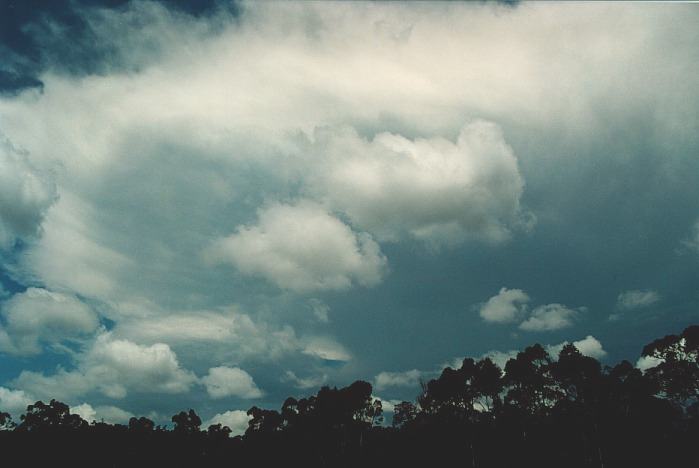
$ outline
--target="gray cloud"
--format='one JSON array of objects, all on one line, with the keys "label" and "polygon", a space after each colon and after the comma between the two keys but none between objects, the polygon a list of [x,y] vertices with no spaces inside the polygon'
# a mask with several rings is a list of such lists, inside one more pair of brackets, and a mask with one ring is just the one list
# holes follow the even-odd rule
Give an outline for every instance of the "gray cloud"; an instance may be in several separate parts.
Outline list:
[{"label": "gray cloud", "polygon": [[699,253],[699,220],[697,220],[692,226],[690,234],[686,239],[682,242],[684,246],[697,253]]},{"label": "gray cloud", "polygon": [[620,293],[617,299],[617,307],[622,310],[630,310],[649,306],[658,302],[661,298],[657,292],[652,290],[631,290]]},{"label": "gray cloud", "polygon": [[574,322],[578,315],[578,310],[568,308],[567,306],[555,303],[539,306],[533,309],[529,317],[519,325],[519,328],[525,331],[552,331],[573,326]]},{"label": "gray cloud", "polygon": [[327,382],[328,378],[328,374],[317,375],[313,375],[306,377],[301,377],[297,376],[295,372],[291,371],[286,371],[282,378],[282,382],[291,382],[295,388],[302,389],[313,389],[318,388]]},{"label": "gray cloud", "polygon": [[309,300],[309,304],[314,315],[320,323],[329,323],[329,313],[330,309],[329,306],[322,301],[316,298],[312,298]]},{"label": "gray cloud", "polygon": [[386,388],[400,386],[415,387],[418,385],[423,373],[415,368],[411,370],[402,372],[382,372],[376,375],[374,379],[374,385],[376,390],[379,391],[385,390]]},{"label": "gray cloud", "polygon": [[18,238],[28,240],[37,234],[46,212],[56,199],[56,188],[50,177],[33,166],[28,157],[16,148],[0,132],[0,249],[9,249]]},{"label": "gray cloud", "polygon": [[88,306],[75,297],[38,288],[29,288],[24,292],[13,296],[8,300],[0,305],[0,313],[3,319],[3,323],[0,327],[0,351],[12,354],[29,355],[42,353],[42,343],[57,344],[65,340],[84,338],[92,335],[97,329],[99,325],[99,320],[96,313]]}]

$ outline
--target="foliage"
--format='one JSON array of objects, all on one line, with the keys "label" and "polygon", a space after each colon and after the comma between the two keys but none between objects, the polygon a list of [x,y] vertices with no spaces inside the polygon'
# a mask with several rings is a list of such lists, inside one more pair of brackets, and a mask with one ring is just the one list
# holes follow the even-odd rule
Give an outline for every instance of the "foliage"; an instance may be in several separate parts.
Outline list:
[{"label": "foliage", "polygon": [[286,399],[279,410],[252,407],[248,412],[250,419],[246,435],[230,438],[231,429],[216,423],[201,431],[201,419],[192,408],[172,416],[173,430],[165,430],[146,417],[133,417],[126,426],[84,421],[65,404],[55,400],[30,404],[16,427],[8,413],[0,412],[0,445],[7,460],[22,460],[22,466],[198,467],[232,465],[265,467],[270,466],[339,467],[372,466],[467,466],[473,468],[493,468],[521,466],[552,467],[632,467],[699,466],[699,452],[694,448],[699,436],[699,327],[691,326],[678,335],[669,335],[644,346],[642,355],[656,359],[658,365],[643,372],[627,361],[604,369],[597,360],[583,355],[572,345],[565,345],[557,356],[550,356],[541,345],[530,346],[508,361],[502,370],[488,358],[480,360],[464,359],[458,369],[445,368],[438,377],[425,383],[415,402],[404,401],[394,406],[392,425],[384,425],[381,401],[373,397],[371,384],[361,380],[343,388],[323,386],[314,396]]}]

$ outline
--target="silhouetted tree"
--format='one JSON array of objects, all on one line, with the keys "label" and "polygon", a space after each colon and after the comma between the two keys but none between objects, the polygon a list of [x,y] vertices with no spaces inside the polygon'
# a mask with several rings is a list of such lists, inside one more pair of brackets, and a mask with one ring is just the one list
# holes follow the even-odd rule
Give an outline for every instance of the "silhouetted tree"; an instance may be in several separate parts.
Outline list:
[{"label": "silhouetted tree", "polygon": [[89,424],[76,414],[71,414],[69,406],[52,398],[48,405],[40,401],[28,406],[25,414],[21,416],[22,423],[17,428],[21,430],[31,431],[45,429],[73,429],[86,428]]},{"label": "silhouetted tree", "polygon": [[502,370],[489,358],[484,358],[478,362],[475,366],[472,379],[470,383],[473,388],[476,403],[479,405],[481,410],[491,412],[500,408],[501,402],[501,395],[504,383],[502,377]]},{"label": "silhouetted tree", "polygon": [[149,433],[153,431],[155,427],[154,422],[148,418],[144,417],[131,417],[129,421],[128,427],[130,431],[138,433]]},{"label": "silhouetted tree", "polygon": [[261,409],[255,406],[254,406],[247,411],[247,414],[250,418],[246,432],[246,435],[257,433],[263,434],[268,433],[272,433],[280,430],[284,421],[278,411]]},{"label": "silhouetted tree", "polygon": [[660,363],[646,371],[647,375],[656,382],[662,395],[685,409],[699,399],[699,326],[690,326],[679,335],[668,335],[645,346],[642,352],[642,356],[656,358]]},{"label": "silhouetted tree", "polygon": [[0,430],[10,430],[14,428],[15,427],[15,423],[14,423],[10,414],[5,412],[0,412]]},{"label": "silhouetted tree", "polygon": [[567,401],[580,403],[581,405],[592,404],[597,400],[597,391],[599,387],[601,375],[601,367],[598,361],[593,358],[583,355],[573,344],[566,344],[560,352],[557,361],[550,363],[549,368],[556,385],[561,392],[556,395],[561,396]]},{"label": "silhouetted tree", "polygon": [[192,408],[187,412],[183,411],[171,417],[171,421],[175,424],[174,432],[180,434],[192,434],[200,431],[200,427],[202,422],[200,418]]},{"label": "silhouetted tree", "polygon": [[420,406],[426,414],[443,421],[451,420],[462,421],[475,412],[474,403],[477,396],[471,383],[475,372],[475,363],[472,359],[468,358],[463,361],[461,368],[456,370],[450,367],[445,368],[439,377],[428,382],[423,392],[418,398]]},{"label": "silhouetted tree", "polygon": [[510,360],[506,363],[504,381],[507,391],[505,398],[505,402],[509,407],[514,408],[528,415],[545,416],[562,394],[555,384],[555,380],[551,373],[551,358],[541,345],[536,344],[517,354],[516,358]]},{"label": "silhouetted tree", "polygon": [[393,426],[399,428],[415,420],[418,414],[418,410],[415,405],[406,401],[404,401],[394,406],[394,411],[392,423]]},{"label": "silhouetted tree", "polygon": [[598,361],[581,353],[574,345],[565,345],[554,360],[541,345],[530,346],[506,363],[504,372],[488,358],[477,361],[465,358],[458,369],[445,368],[438,377],[423,385],[416,404],[405,401],[394,406],[393,427],[382,427],[382,406],[368,382],[358,381],[344,388],[324,386],[314,395],[303,398],[287,398],[279,411],[254,407],[249,410],[250,421],[245,436],[230,437],[230,428],[217,423],[200,432],[201,420],[192,409],[173,415],[174,430],[169,430],[144,417],[132,417],[127,426],[99,423],[87,424],[66,405],[53,399],[48,405],[40,401],[28,406],[19,426],[13,429],[9,413],[0,413],[0,441],[5,460],[21,460],[22,466],[121,467],[181,466],[216,467],[233,464],[265,468],[287,465],[309,468],[333,467],[440,466],[466,466],[472,468],[499,468],[521,466],[544,468],[650,468],[699,465],[699,452],[695,448],[699,435],[699,415],[697,359],[699,327],[689,327],[679,335],[669,335],[646,346],[643,354],[657,359],[659,364],[644,373],[627,361],[602,369]]},{"label": "silhouetted tree", "polygon": [[232,431],[228,426],[224,426],[221,423],[215,424],[209,426],[207,430],[208,435],[214,438],[219,439],[223,438],[224,439],[228,438]]}]

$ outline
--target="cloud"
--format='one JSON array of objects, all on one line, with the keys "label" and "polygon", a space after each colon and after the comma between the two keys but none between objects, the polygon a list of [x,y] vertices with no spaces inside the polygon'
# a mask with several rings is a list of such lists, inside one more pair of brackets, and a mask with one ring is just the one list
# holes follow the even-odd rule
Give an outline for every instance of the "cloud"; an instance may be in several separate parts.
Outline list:
[{"label": "cloud", "polygon": [[207,428],[211,425],[218,424],[229,427],[231,430],[231,435],[235,436],[244,434],[248,427],[248,423],[251,417],[247,415],[246,411],[238,410],[232,410],[216,414],[202,425]]},{"label": "cloud", "polygon": [[552,331],[572,326],[579,312],[585,308],[572,309],[564,305],[556,303],[538,306],[529,312],[527,304],[530,300],[529,296],[521,289],[509,289],[502,287],[498,294],[492,297],[480,307],[479,314],[486,322],[499,323],[509,323],[522,320],[519,325],[520,329],[526,331]]},{"label": "cloud", "polygon": [[230,306],[212,310],[175,310],[163,309],[155,303],[121,303],[115,315],[120,319],[112,332],[115,337],[131,339],[141,343],[153,344],[161,342],[168,343],[177,348],[200,349],[206,352],[208,358],[221,360],[228,359],[237,362],[254,358],[258,360],[275,360],[287,354],[298,351],[303,348],[293,328],[289,326],[276,326],[260,320],[255,320],[248,314],[241,312],[238,307]]},{"label": "cloud", "polygon": [[94,421],[103,422],[110,424],[127,424],[130,418],[134,416],[133,414],[120,408],[113,406],[100,406],[94,407],[88,403],[83,403],[78,405],[69,407],[72,414],[78,414],[82,418],[90,423]]},{"label": "cloud", "polygon": [[527,309],[526,305],[530,299],[528,295],[523,291],[519,289],[509,289],[502,287],[498,294],[492,297],[480,308],[479,313],[486,322],[503,323],[513,322],[521,318]]},{"label": "cloud", "polygon": [[306,378],[298,377],[294,372],[289,370],[285,372],[284,376],[281,378],[282,382],[291,382],[295,388],[302,389],[318,388],[327,382],[328,378],[328,374],[321,374],[323,375],[304,377]]},{"label": "cloud", "polygon": [[690,236],[681,242],[685,247],[694,252],[699,253],[699,219],[692,226]]},{"label": "cloud", "polygon": [[347,362],[351,360],[352,358],[351,354],[346,350],[344,346],[336,341],[332,337],[322,336],[312,336],[304,340],[305,344],[302,353],[327,361]]},{"label": "cloud", "polygon": [[60,199],[49,210],[44,221],[42,235],[23,255],[21,259],[22,267],[30,277],[36,276],[50,289],[71,291],[84,296],[105,300],[112,298],[119,286],[119,272],[135,267],[136,262],[112,247],[105,245],[107,241],[100,236],[100,229],[91,222],[92,217],[98,217],[97,208],[90,202],[62,189]]},{"label": "cloud", "polygon": [[129,412],[117,407],[108,405],[106,406],[98,406],[95,408],[96,416],[97,420],[107,422],[105,423],[120,424],[124,424],[128,423],[129,419],[135,415]]},{"label": "cloud", "polygon": [[504,141],[501,130],[493,123],[476,121],[462,127],[455,143],[444,138],[410,139],[397,134],[381,133],[368,140],[361,138],[353,128],[315,130],[310,151],[317,154],[317,172],[310,179],[310,191],[326,201],[332,208],[347,214],[353,223],[377,236],[380,240],[398,240],[407,236],[437,244],[455,245],[469,238],[500,242],[509,238],[511,227],[521,223],[520,197],[524,186],[513,151]]},{"label": "cloud", "polygon": [[262,397],[262,392],[257,386],[250,375],[245,371],[239,368],[233,368],[222,366],[209,369],[209,373],[201,379],[210,397],[217,399],[228,397],[234,397],[246,399],[252,399]]},{"label": "cloud", "polygon": [[[490,351],[482,355],[480,359],[489,358],[499,367],[503,370],[508,360],[516,358],[518,351],[512,350],[504,352],[495,350],[494,351]],[[461,365],[459,362],[459,367]]]},{"label": "cloud", "polygon": [[[583,355],[597,359],[602,359],[608,354],[603,348],[601,342],[590,334],[583,339],[572,343]],[[550,345],[546,347],[548,353],[556,360],[560,352],[565,345],[569,344],[569,342],[565,341],[556,345]]]},{"label": "cloud", "polygon": [[126,397],[129,392],[174,394],[186,392],[198,381],[194,374],[180,367],[177,357],[167,344],[159,343],[148,346],[137,344],[127,340],[113,339],[110,333],[101,333],[85,353],[77,356],[77,369],[70,371],[60,368],[52,375],[31,371],[22,371],[18,377],[11,382],[12,386],[23,390],[42,398],[57,398],[63,400],[69,400],[96,391],[110,398],[120,399]]},{"label": "cloud", "polygon": [[403,402],[403,400],[393,399],[385,399],[375,395],[371,395],[371,399],[381,401],[382,405],[382,410],[384,414],[389,413],[393,413],[395,410],[395,406]]},{"label": "cloud", "polygon": [[617,308],[624,310],[631,310],[646,307],[657,303],[661,298],[657,292],[652,290],[631,290],[620,293],[617,298]]},{"label": "cloud", "polygon": [[0,386],[0,411],[8,412],[15,418],[17,418],[26,411],[27,406],[34,403],[35,401],[32,396],[31,396],[22,390],[14,390],[3,387]]},{"label": "cloud", "polygon": [[530,316],[518,326],[520,329],[526,331],[551,331],[571,327],[578,315],[578,311],[567,307],[561,304],[554,303],[536,307],[537,308],[533,309]]},{"label": "cloud", "polygon": [[327,360],[345,361],[351,359],[350,352],[330,336],[317,336],[313,334],[297,336],[295,329],[288,325],[278,326],[271,322],[259,319],[242,312],[238,307],[230,306],[212,310],[179,311],[162,309],[154,303],[140,303],[120,304],[120,310],[116,313],[119,321],[110,333],[115,338],[130,339],[143,344],[167,343],[179,352],[188,353],[189,361],[204,364],[211,361],[240,363],[253,361],[259,364],[280,361],[299,354]]},{"label": "cloud", "polygon": [[95,420],[96,412],[94,408],[90,404],[86,403],[81,404],[76,406],[71,406],[70,409],[71,414],[76,414],[86,421],[91,422]]},{"label": "cloud", "polygon": [[367,233],[354,233],[351,228],[316,204],[305,200],[293,205],[273,204],[259,211],[257,225],[239,227],[235,234],[217,241],[207,252],[207,257],[217,262],[230,262],[244,274],[262,277],[282,288],[301,292],[319,290],[342,290],[354,285],[373,286],[379,283],[386,270],[386,259],[381,253],[379,247]]},{"label": "cloud", "polygon": [[[0,66],[0,94],[15,95],[29,88],[43,89],[41,74],[47,70],[78,77],[96,73],[103,74],[117,70],[124,71],[135,71],[139,61],[121,54],[118,48],[114,47],[109,36],[118,32],[111,23],[116,15],[125,27],[133,27],[147,19],[150,26],[158,29],[161,34],[167,31],[156,21],[181,21],[187,18],[190,26],[200,30],[207,25],[213,29],[217,23],[215,17],[232,18],[238,11],[238,2],[224,2],[208,0],[194,2],[161,0],[145,1],[76,0],[67,2],[57,1],[31,5],[25,3],[0,5],[3,16],[9,16],[3,27],[4,33],[0,41],[0,48],[3,54],[3,62]],[[159,6],[161,2],[167,5],[168,11]],[[151,46],[157,47],[157,41],[150,40]],[[205,16],[207,21],[197,21],[200,16]],[[121,12],[114,16],[114,9]],[[216,16],[208,15],[215,12]]]},{"label": "cloud", "polygon": [[374,379],[375,388],[378,392],[389,387],[413,387],[418,385],[423,373],[416,369],[403,372],[382,372],[376,375]]},{"label": "cloud", "polygon": [[22,152],[13,146],[7,138],[0,132],[0,249],[8,249],[13,246],[17,239],[29,240],[38,234],[44,217],[48,209],[56,200],[56,186],[49,176],[36,168],[30,161],[26,153]]},{"label": "cloud", "polygon": [[90,335],[96,331],[99,325],[99,320],[96,313],[88,306],[74,296],[50,291],[39,288],[28,288],[25,292],[16,294],[0,306],[3,321],[3,325],[0,329],[0,351],[11,354],[26,355],[36,355],[42,351],[41,343],[57,344],[65,340],[76,339]]},{"label": "cloud", "polygon": [[[603,359],[608,353],[603,349],[601,342],[593,336],[589,335],[584,338],[573,342],[573,344],[583,355],[597,359]],[[515,359],[520,351],[514,350],[505,351],[493,350],[485,353],[476,359],[481,360],[485,358],[491,359],[503,372],[508,360]],[[565,345],[570,343],[565,341],[560,343],[552,345],[546,345],[545,348],[553,360],[557,360],[560,352]],[[457,369],[461,367],[464,357],[453,358],[450,362],[445,363],[439,368],[438,372],[447,367]]]},{"label": "cloud", "polygon": [[655,367],[664,362],[665,360],[651,356],[642,356],[637,360],[636,367],[643,372],[651,368]]},{"label": "cloud", "polygon": [[322,301],[316,298],[312,298],[309,300],[309,304],[314,315],[319,322],[324,323],[329,323],[329,315],[330,307]]},{"label": "cloud", "polygon": [[583,355],[591,357],[598,359],[605,357],[607,353],[603,348],[601,342],[594,337],[590,335],[583,339],[578,341],[574,341],[573,344]]},{"label": "cloud", "polygon": [[[498,350],[491,350],[477,357],[471,357],[478,361],[487,358],[490,360],[503,370],[507,362],[511,359],[516,358],[519,351],[515,350],[502,351]],[[464,356],[457,356],[443,363],[435,369],[432,373],[437,375],[441,374],[442,370],[448,367],[455,369],[460,369],[465,358]]]}]

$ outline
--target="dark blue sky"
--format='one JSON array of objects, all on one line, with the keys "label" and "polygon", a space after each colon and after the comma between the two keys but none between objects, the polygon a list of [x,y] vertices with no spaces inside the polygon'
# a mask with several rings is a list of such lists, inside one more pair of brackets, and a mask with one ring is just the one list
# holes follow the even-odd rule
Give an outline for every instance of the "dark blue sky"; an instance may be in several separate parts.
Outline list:
[{"label": "dark blue sky", "polygon": [[0,409],[17,412],[31,399],[58,397],[86,416],[120,422],[132,414],[145,414],[165,423],[176,410],[193,406],[208,420],[244,427],[246,418],[240,411],[255,405],[278,406],[287,395],[307,395],[323,384],[343,385],[360,378],[373,381],[376,395],[387,402],[415,397],[420,383],[457,358],[490,354],[498,359],[537,341],[554,350],[566,340],[607,364],[626,358],[636,363],[641,347],[655,337],[676,332],[699,319],[699,98],[697,54],[697,6],[646,4],[275,3],[76,1],[0,2],[0,357]]}]

